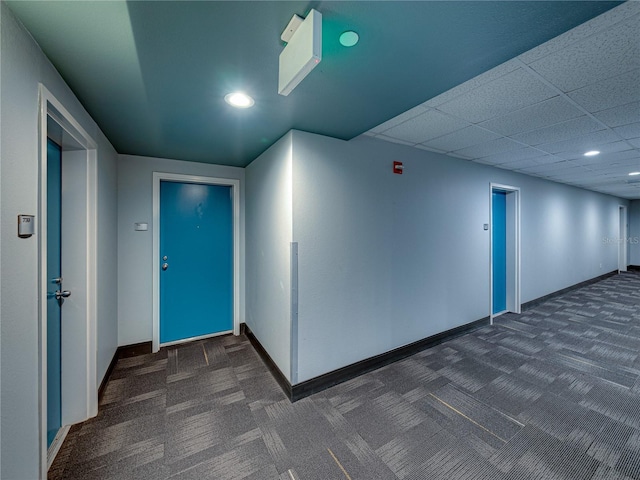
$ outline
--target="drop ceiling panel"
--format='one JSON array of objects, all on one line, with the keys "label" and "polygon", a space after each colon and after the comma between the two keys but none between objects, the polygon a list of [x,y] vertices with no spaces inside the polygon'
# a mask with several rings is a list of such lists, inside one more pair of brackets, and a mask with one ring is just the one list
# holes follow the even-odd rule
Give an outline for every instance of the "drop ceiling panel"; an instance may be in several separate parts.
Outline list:
[{"label": "drop ceiling panel", "polygon": [[593,170],[596,174],[601,175],[617,175],[624,178],[626,181],[629,173],[633,171],[633,165],[609,165],[605,168],[602,168],[597,170]]},{"label": "drop ceiling panel", "polygon": [[[640,122],[634,123],[614,128],[614,131],[624,139],[629,139],[640,138]],[[640,89],[640,84],[639,87]]]},{"label": "drop ceiling panel", "polygon": [[557,96],[550,99],[531,106],[520,109],[499,117],[478,124],[483,127],[506,136],[535,130],[548,125],[557,123],[583,115],[583,112],[572,104],[565,98],[561,96]]},{"label": "drop ceiling panel", "polygon": [[614,142],[618,140],[617,135],[611,131],[607,130],[603,130],[592,133],[567,140],[540,145],[539,148],[549,153],[555,154],[563,152],[578,156],[584,154],[586,151],[596,149],[602,151],[600,147],[604,144]]},{"label": "drop ceiling panel", "polygon": [[[424,144],[416,144],[418,145],[413,145],[414,147],[419,149],[433,152],[442,154],[446,154],[447,152],[430,147]],[[449,156],[453,156],[450,154],[449,152]]]},{"label": "drop ceiling panel", "polygon": [[464,119],[472,123],[476,123],[507,114],[515,110],[526,107],[556,96],[556,92],[523,69],[518,69],[499,78],[438,107],[442,111]]},{"label": "drop ceiling panel", "polygon": [[411,119],[384,132],[386,136],[391,137],[414,144],[423,143],[428,140],[463,128],[470,125],[464,121],[445,114],[436,110],[430,110]]},{"label": "drop ceiling panel", "polygon": [[564,162],[567,160],[565,159],[559,158],[558,156],[550,155],[542,155],[544,156],[534,158],[539,165],[545,165]]},{"label": "drop ceiling panel", "polygon": [[564,170],[570,169],[575,167],[575,165],[568,161],[560,161],[562,162],[548,163],[524,168],[520,169],[528,173],[533,173],[537,175],[547,175]]},{"label": "drop ceiling panel", "polygon": [[588,111],[595,112],[623,105],[640,100],[640,68],[621,75],[602,81],[593,84],[570,93],[569,96],[571,98]]},{"label": "drop ceiling panel", "polygon": [[460,96],[468,93],[481,86],[492,82],[517,69],[521,68],[521,63],[515,59],[510,60],[471,79],[421,104],[426,107],[436,107],[453,100]]},{"label": "drop ceiling panel", "polygon": [[[427,140],[418,147],[534,176],[614,194],[622,184],[625,188],[629,171],[640,170],[640,2],[628,2],[598,17],[422,104],[466,122],[466,128],[455,129]],[[414,141],[419,137],[417,121],[422,115],[402,124],[405,131],[384,133],[401,139]],[[632,194],[625,193],[626,198],[640,198],[640,183]],[[599,150],[601,154],[594,157],[583,157],[587,150]]]},{"label": "drop ceiling panel", "polygon": [[597,172],[614,172],[623,174],[627,174],[631,171],[629,167],[639,164],[637,161],[623,162],[618,163],[614,163],[606,165],[599,165],[603,168],[596,168],[593,166],[587,168]]},{"label": "drop ceiling panel", "polygon": [[[558,157],[564,159],[577,159],[584,158],[583,154],[587,151],[596,148],[601,152],[601,155],[629,150],[631,149],[630,140],[624,140],[620,141],[615,133],[610,133],[617,140],[605,144],[604,140],[598,143],[596,147],[586,147],[582,149],[579,148],[561,152],[554,154]],[[547,148],[542,146],[539,148]]]},{"label": "drop ceiling panel", "polygon": [[462,149],[455,152],[468,157],[475,158],[487,157],[493,155],[503,152],[520,149],[522,145],[507,138],[503,137],[487,142]]},{"label": "drop ceiling panel", "polygon": [[604,30],[613,29],[620,23],[637,14],[640,12],[640,2],[629,1],[615,8],[604,13],[596,18],[586,22],[572,29],[545,43],[526,52],[519,56],[522,61],[528,64],[559,51],[568,48],[574,43],[582,41],[596,32]]},{"label": "drop ceiling panel", "polygon": [[563,122],[551,125],[537,130],[512,136],[511,138],[517,141],[531,145],[538,145],[568,140],[583,135],[605,129],[604,126],[599,122],[585,115],[580,117]]},{"label": "drop ceiling panel", "polygon": [[446,135],[435,138],[423,144],[446,152],[463,149],[463,148],[492,140],[500,137],[500,135],[474,126],[470,126]]},{"label": "drop ceiling panel", "polygon": [[390,137],[383,134],[379,135],[375,137],[392,143],[396,143],[398,144],[411,146],[416,145],[412,142],[408,141],[399,139],[395,137]]},{"label": "drop ceiling panel", "polygon": [[585,181],[593,178],[593,172],[587,171],[589,170],[577,170],[565,173],[555,173],[550,176],[557,178],[562,178],[563,181],[570,182],[573,184],[578,183],[582,183]]},{"label": "drop ceiling panel", "polygon": [[571,45],[564,49],[530,64],[531,67],[564,92],[569,92],[640,67],[640,45],[638,41],[638,33],[640,29],[640,16],[637,15],[619,24],[614,31],[603,31]]},{"label": "drop ceiling panel", "polygon": [[[533,158],[524,159],[510,162],[507,163],[499,164],[500,167],[512,170],[518,170],[524,168],[530,167],[539,166],[539,163]],[[489,156],[485,158],[490,158]]]},{"label": "drop ceiling panel", "polygon": [[601,154],[596,156],[588,157],[582,157],[573,161],[583,166],[608,164],[637,159],[640,161],[640,153],[633,149],[627,149],[629,150]]},{"label": "drop ceiling panel", "polygon": [[518,148],[518,149],[506,151],[506,152],[494,154],[483,157],[483,160],[490,163],[499,164],[509,163],[534,158],[539,158],[543,152],[534,148]]},{"label": "drop ceiling panel", "polygon": [[585,179],[589,178],[593,175],[592,172],[586,171],[574,171],[557,174],[553,174],[546,177],[552,180],[562,183],[566,183],[572,185],[577,185],[582,183]]},{"label": "drop ceiling panel", "polygon": [[577,175],[581,174],[588,173],[588,170],[581,166],[577,165],[572,162],[568,161],[569,162],[561,162],[547,165],[544,171],[548,172],[548,176],[560,176]]},{"label": "drop ceiling panel", "polygon": [[627,169],[627,173],[629,173],[629,171],[635,171],[639,169],[640,167],[640,156],[639,158],[624,160],[619,161],[612,164],[612,165],[620,167],[623,167]]},{"label": "drop ceiling panel", "polygon": [[579,183],[586,188],[591,188],[595,186],[600,186],[604,184],[610,183],[610,181],[606,175],[593,175],[586,178],[580,179]]},{"label": "drop ceiling panel", "polygon": [[603,193],[629,199],[631,200],[640,198],[640,184],[627,181],[625,186],[621,186],[622,181],[617,181],[612,185],[608,186],[606,190]]},{"label": "drop ceiling panel", "polygon": [[548,177],[552,175],[560,175],[561,173],[565,173],[569,171],[574,171],[577,167],[569,162],[560,162],[556,163],[550,163],[546,165],[540,165],[536,167],[530,167],[525,170],[532,172],[539,176],[544,177]]},{"label": "drop ceiling panel", "polygon": [[595,114],[593,115],[609,127],[616,127],[640,121],[640,102],[632,102],[627,104],[593,113]]}]

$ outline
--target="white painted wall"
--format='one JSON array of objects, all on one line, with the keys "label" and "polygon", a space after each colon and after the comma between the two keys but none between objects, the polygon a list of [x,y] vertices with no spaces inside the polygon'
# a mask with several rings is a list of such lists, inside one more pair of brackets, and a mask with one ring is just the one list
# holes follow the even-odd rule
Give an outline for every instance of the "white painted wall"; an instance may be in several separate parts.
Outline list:
[{"label": "white painted wall", "polygon": [[[521,188],[522,303],[617,269],[617,244],[604,241],[618,236],[618,204],[629,204],[616,198],[441,155],[363,137],[348,142],[301,132],[293,132],[293,241],[299,243],[299,299],[298,378],[300,382],[344,366],[489,315],[489,232],[482,229],[489,220],[490,181]],[[392,161],[404,161],[404,175],[392,174]]]},{"label": "white painted wall", "polygon": [[107,296],[99,295],[97,324],[98,336],[97,381],[100,382],[116,349],[117,318],[115,312],[117,271],[114,259],[116,248],[115,217],[116,213],[115,176],[117,157],[115,151],[68,87],[31,37],[17,21],[5,3],[0,1],[0,159],[2,174],[0,181],[0,200],[2,207],[0,218],[0,267],[2,274],[0,290],[0,403],[2,410],[0,429],[0,478],[35,480],[39,475],[39,419],[38,394],[40,383],[39,375],[38,286],[38,238],[19,239],[16,234],[16,216],[21,213],[38,214],[38,86],[40,82],[54,95],[98,144],[98,233],[100,237],[98,245],[97,276],[99,292],[106,292]]},{"label": "white painted wall", "polygon": [[[118,345],[118,290],[117,286],[118,276],[118,267],[117,232],[118,228],[117,217],[118,212],[117,203],[117,154],[112,148],[106,149],[100,148],[98,152],[97,166],[98,170],[97,175],[98,190],[97,195],[97,263],[98,267],[97,286],[98,297],[97,302],[98,321],[97,326],[97,384],[100,385],[113,358]],[[105,138],[100,132],[99,138]]]},{"label": "white painted wall", "polygon": [[292,240],[292,157],[291,148],[292,136],[290,132],[250,164],[246,169],[247,201],[247,306],[246,323],[266,350],[284,375],[291,381],[290,370],[291,287],[290,270],[290,244]]},{"label": "white painted wall", "polygon": [[633,200],[630,205],[629,215],[629,265],[640,266],[640,200]]},{"label": "white painted wall", "polygon": [[[122,346],[151,341],[153,324],[152,311],[152,273],[153,251],[152,235],[153,229],[152,206],[152,177],[154,171],[160,172],[234,179],[240,180],[240,254],[240,321],[244,322],[245,315],[244,308],[245,299],[244,286],[244,169],[240,168],[159,158],[124,155],[120,155],[118,163],[118,334],[118,344]],[[134,231],[135,222],[144,222],[149,224],[149,231]]]}]

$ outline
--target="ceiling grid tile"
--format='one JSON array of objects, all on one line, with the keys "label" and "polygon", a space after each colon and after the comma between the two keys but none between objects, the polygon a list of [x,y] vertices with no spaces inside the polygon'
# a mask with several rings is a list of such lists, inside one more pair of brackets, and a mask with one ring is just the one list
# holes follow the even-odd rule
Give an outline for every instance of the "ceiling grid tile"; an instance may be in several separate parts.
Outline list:
[{"label": "ceiling grid tile", "polygon": [[532,76],[525,70],[520,68],[489,83],[477,88],[446,103],[439,106],[438,110],[445,112],[472,123],[479,123],[511,112],[517,109],[532,105],[556,96],[556,92]]},{"label": "ceiling grid tile", "polygon": [[433,138],[467,127],[469,123],[436,110],[429,110],[384,132],[386,136],[394,138],[415,144],[423,143]]}]

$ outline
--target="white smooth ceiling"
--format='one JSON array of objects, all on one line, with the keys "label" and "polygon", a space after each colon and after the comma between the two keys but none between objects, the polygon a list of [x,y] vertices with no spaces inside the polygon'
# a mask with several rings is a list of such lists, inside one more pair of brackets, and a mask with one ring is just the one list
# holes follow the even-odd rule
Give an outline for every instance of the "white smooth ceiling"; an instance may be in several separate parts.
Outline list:
[{"label": "white smooth ceiling", "polygon": [[[640,178],[627,175],[633,171],[640,171],[640,2],[629,1],[563,34],[368,131],[365,135],[552,180],[630,199],[640,199]],[[582,155],[589,150],[600,150],[600,155],[589,157]]]}]

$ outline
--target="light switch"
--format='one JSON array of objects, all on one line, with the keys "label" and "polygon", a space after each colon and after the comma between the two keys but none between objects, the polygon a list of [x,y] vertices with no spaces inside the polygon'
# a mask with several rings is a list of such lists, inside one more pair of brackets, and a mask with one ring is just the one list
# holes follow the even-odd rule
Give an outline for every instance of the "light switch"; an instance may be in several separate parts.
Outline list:
[{"label": "light switch", "polygon": [[135,228],[135,231],[147,231],[148,229],[148,223],[136,223],[134,224]]},{"label": "light switch", "polygon": [[489,224],[484,223],[486,224],[483,225],[483,228],[486,232],[489,228]]}]

